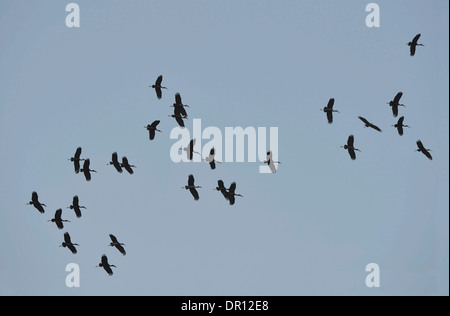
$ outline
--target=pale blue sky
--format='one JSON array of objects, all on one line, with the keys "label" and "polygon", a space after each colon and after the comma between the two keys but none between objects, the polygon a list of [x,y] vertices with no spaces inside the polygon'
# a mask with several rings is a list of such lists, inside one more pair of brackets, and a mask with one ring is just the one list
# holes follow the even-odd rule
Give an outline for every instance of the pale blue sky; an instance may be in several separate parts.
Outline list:
[{"label": "pale blue sky", "polygon": [[[64,1],[6,1],[0,2],[0,142],[2,167],[0,201],[0,295],[448,295],[449,283],[449,128],[449,82],[448,1],[377,1],[381,10],[381,28],[369,29],[365,24],[367,1],[255,1],[76,1],[81,7],[81,29],[66,28]],[[206,164],[175,164],[169,159],[170,131],[177,123],[170,117],[175,92],[180,92],[192,118],[201,118],[203,126],[279,127],[279,158],[282,163],[277,174],[258,174],[258,163],[225,163],[212,172]],[[57,208],[68,206],[76,193],[87,209],[79,220],[69,211],[63,216],[71,221],[62,232],[48,222]],[[90,183],[74,173],[69,159],[79,145],[97,172]],[[387,103],[400,90],[407,108],[399,108],[409,128],[401,138],[391,126],[396,122]],[[237,192],[245,195],[231,208],[218,192],[211,191],[219,179],[237,183]],[[138,167],[134,175],[118,174],[108,163],[114,150]],[[76,262],[81,268],[81,288],[71,290],[65,286],[66,264]],[[366,264],[374,262],[381,266],[381,289],[365,288]],[[341,147],[351,133],[355,135],[355,145],[363,151],[354,162]],[[196,177],[201,199],[197,203],[182,187],[191,173]],[[95,267],[104,252],[117,267],[113,278]],[[128,245],[126,258],[107,246],[110,232]],[[80,246],[77,256],[59,247],[66,230]],[[319,111],[333,96],[336,100],[335,122],[328,126],[324,112]],[[151,143],[143,126],[160,118],[162,133]],[[168,89],[160,101],[149,87],[161,73]],[[43,216],[27,203],[33,190],[38,192],[41,201],[48,205]],[[415,57],[410,57],[406,43],[419,32],[426,47],[419,47]],[[417,138],[433,151],[433,162],[415,151]],[[362,115],[383,129],[382,134],[364,128],[357,116]]]}]

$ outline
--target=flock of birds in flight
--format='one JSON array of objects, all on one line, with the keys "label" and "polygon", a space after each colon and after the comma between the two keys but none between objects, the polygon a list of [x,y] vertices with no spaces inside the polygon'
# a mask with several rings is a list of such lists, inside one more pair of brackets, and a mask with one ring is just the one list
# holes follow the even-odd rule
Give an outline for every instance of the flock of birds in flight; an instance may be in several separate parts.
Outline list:
[{"label": "flock of birds in flight", "polygon": [[[82,173],[87,181],[90,181],[92,177],[91,173],[96,173],[95,170],[90,169],[90,158],[81,158],[82,148],[78,147],[73,157],[67,159],[73,162],[75,174]],[[182,103],[181,94],[175,93],[175,102],[172,106],[174,109],[174,113],[168,116],[174,118],[181,128],[185,128],[184,121],[189,118],[186,109],[190,106]],[[244,197],[240,194],[236,193],[236,182],[232,182],[227,189],[222,180],[218,180],[217,186],[213,190],[220,192],[225,199],[231,205],[235,205],[235,197]],[[129,163],[127,157],[123,156],[120,163],[117,152],[112,152],[111,161],[106,165],[112,165],[121,174],[124,168],[129,174],[133,174],[136,166]],[[188,183],[182,189],[188,190],[196,201],[200,198],[197,189],[202,187],[195,185],[195,177],[192,174],[188,176]],[[339,113],[339,111],[334,109],[335,98],[331,98],[326,106],[322,109],[326,114],[329,125],[333,123],[333,113]],[[69,249],[73,254],[77,254],[77,248],[78,244],[72,242],[70,234],[65,232],[63,241],[60,246]],[[356,151],[361,151],[354,147],[354,136],[350,134],[346,144],[341,147],[347,150],[352,160],[356,159]],[[48,221],[55,223],[58,229],[64,229],[64,223],[69,221],[62,218],[62,208],[56,210],[54,217]],[[392,101],[388,102],[391,108],[394,117],[398,117],[398,110],[399,106],[406,106],[399,102],[403,94],[399,92]],[[79,204],[79,198],[76,194],[73,198],[72,203],[68,208],[74,211],[77,218],[81,218],[82,214],[81,209],[87,209]],[[48,207],[45,204],[40,202],[36,192],[32,192],[32,196],[31,201],[26,205],[32,205],[41,213],[45,213],[44,207]],[[149,140],[154,140],[157,132],[163,133],[157,128],[160,122],[158,119],[144,127],[149,131]],[[158,99],[162,99],[162,90],[167,88],[161,85],[163,78],[161,74],[150,87],[154,89]],[[111,241],[108,246],[116,248],[122,255],[127,255],[122,243],[113,235],[109,234]],[[101,261],[97,267],[102,267],[109,275],[113,275],[112,267],[117,267],[108,263],[108,259],[106,255],[101,255]],[[213,147],[208,156],[203,159],[209,164],[211,170],[216,170],[216,163],[222,163],[215,160],[215,151]],[[186,148],[182,148],[186,153],[188,159],[192,161],[194,153],[201,154],[194,151],[196,139],[192,139]],[[281,162],[272,160],[272,154],[270,150],[264,163],[268,165],[273,173],[277,171],[275,164]],[[409,43],[411,56],[415,56],[416,46],[425,46],[417,42],[421,35],[419,34]],[[397,130],[399,135],[403,136],[403,128],[410,126],[404,124],[404,118],[402,115],[394,126]],[[423,153],[426,157],[432,160],[430,149],[426,149],[419,139],[417,143],[417,151]],[[371,128],[379,132],[383,132],[380,128],[363,117],[357,117],[363,122],[365,127]]]},{"label": "flock of birds in flight", "polygon": [[[399,111],[399,106],[405,107],[405,105],[400,103],[400,101],[403,95],[403,92],[398,92],[392,101],[387,102],[391,108],[394,117],[398,117]],[[329,125],[333,123],[333,113],[340,113],[339,111],[334,109],[335,98],[331,98],[326,106],[322,109],[326,114]],[[341,147],[348,151],[351,159],[354,160],[356,159],[356,151],[360,152],[361,150],[354,147],[354,135],[350,135],[347,140],[347,143]],[[428,159],[432,160],[431,149],[427,149],[419,139],[416,143],[417,147],[416,151],[424,154]],[[422,34],[417,34],[412,41],[407,44],[410,48],[410,55],[413,56],[415,55],[417,46],[424,46],[423,44],[419,44],[418,41],[421,35]],[[404,124],[404,116],[401,116],[396,123],[392,126],[396,128],[400,136],[403,136],[404,132],[404,127],[410,128],[410,126]],[[365,127],[371,128],[379,132],[383,131],[376,125],[372,123],[362,116],[357,117],[363,122]]]}]

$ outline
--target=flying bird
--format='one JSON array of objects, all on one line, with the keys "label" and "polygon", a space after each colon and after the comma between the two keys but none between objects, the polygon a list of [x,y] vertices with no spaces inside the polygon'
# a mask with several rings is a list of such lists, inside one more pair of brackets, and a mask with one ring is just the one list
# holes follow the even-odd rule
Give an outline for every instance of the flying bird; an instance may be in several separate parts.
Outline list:
[{"label": "flying bird", "polygon": [[354,136],[352,135],[351,134],[348,138],[347,144],[343,146],[339,146],[347,150],[352,160],[355,160],[356,158],[355,150],[360,152],[360,150],[354,147]]},{"label": "flying bird", "polygon": [[106,255],[102,255],[101,259],[101,263],[96,267],[103,267],[103,268],[108,274],[108,275],[112,276],[113,275],[113,271],[112,271],[111,267],[118,268],[114,265],[110,265],[108,262],[108,259]]},{"label": "flying bird", "polygon": [[404,131],[403,132],[403,127],[411,128],[409,127],[411,126],[405,125],[403,124],[404,120],[404,116],[402,116],[395,125],[391,125],[396,128],[397,128],[398,133],[401,137],[402,136]]},{"label": "flying bird", "polygon": [[73,200],[72,205],[71,205],[68,207],[67,208],[73,209],[75,212],[77,218],[81,218],[82,214],[80,209],[82,208],[85,209],[87,208],[84,206],[80,206],[79,203],[79,199],[77,195],[76,194],[73,198]]},{"label": "flying bird", "polygon": [[71,238],[68,232],[64,233],[64,241],[61,245],[60,247],[66,247],[74,254],[78,253],[77,252],[77,248],[76,250],[75,246],[79,246],[78,244],[74,243],[71,242]]},{"label": "flying bird", "polygon": [[71,222],[67,220],[63,220],[61,217],[62,213],[62,209],[57,209],[55,213],[54,218],[50,220],[47,221],[50,222],[54,222],[59,229],[63,229],[64,227],[63,222]]},{"label": "flying bird", "polygon": [[359,116],[358,117],[359,119],[365,123],[365,127],[369,127],[374,129],[380,132],[382,132],[382,130],[377,126],[371,123],[363,117]]},{"label": "flying bird", "polygon": [[229,195],[227,190],[224,185],[224,182],[222,180],[218,180],[218,186],[213,190],[220,191],[222,193],[223,197],[227,200],[229,200]]},{"label": "flying bird", "polygon": [[415,55],[417,45],[418,46],[425,46],[422,44],[418,44],[418,41],[421,35],[422,34],[417,34],[412,41],[407,43],[407,44],[410,48],[410,55],[413,56]]},{"label": "flying bird", "polygon": [[187,156],[187,159],[190,161],[194,160],[193,159],[193,155],[194,153],[199,154],[201,154],[195,151],[194,152],[194,148],[196,143],[196,139],[195,138],[190,141],[188,146],[183,148],[183,151],[185,151]]},{"label": "flying bird", "polygon": [[74,157],[67,159],[74,163],[74,167],[75,173],[79,173],[80,169],[80,161],[82,161],[85,159],[80,159],[81,151],[82,153],[82,148],[80,147],[78,147],[75,152]]},{"label": "flying bird", "polygon": [[183,188],[190,191],[190,192],[196,201],[199,200],[199,195],[197,190],[195,189],[200,188],[202,187],[200,186],[195,186],[194,182],[195,182],[194,176],[193,175],[189,175],[188,180],[188,185],[183,187],[181,188]]},{"label": "flying bird", "polygon": [[175,103],[170,107],[178,108],[181,113],[182,116],[187,117],[187,113],[186,112],[185,107],[189,107],[191,106],[182,103],[182,101],[180,93],[176,93],[175,96]]},{"label": "flying bird", "polygon": [[132,167],[135,168],[137,167],[134,165],[130,165],[128,161],[127,157],[123,156],[125,157],[122,157],[122,161],[121,166],[122,167],[130,174],[133,174],[134,172],[132,168]]},{"label": "flying bird", "polygon": [[187,117],[186,112],[182,106],[175,106],[174,109],[174,113],[173,115],[169,115],[169,117],[175,118],[176,121],[181,128],[184,128],[185,126],[184,121],[182,120],[187,119]]},{"label": "flying bird", "polygon": [[426,149],[420,140],[419,139],[416,143],[418,148],[416,151],[421,152],[429,159],[431,160],[433,159],[431,154],[430,153],[431,149]]},{"label": "flying bird", "polygon": [[402,92],[398,92],[394,99],[386,104],[388,104],[391,106],[394,118],[398,116],[398,107],[401,106],[405,107],[405,105],[399,103],[401,98],[403,94]]},{"label": "flying bird", "polygon": [[117,152],[113,152],[115,153],[112,153],[112,157],[111,162],[110,162],[106,165],[113,165],[118,172],[121,173],[123,172],[122,167],[118,160],[118,156]]},{"label": "flying bird", "polygon": [[96,171],[89,168],[90,166],[90,159],[85,159],[83,164],[83,168],[79,170],[82,172],[83,172],[85,177],[87,181],[90,181],[91,179],[91,172],[95,172],[96,174]]},{"label": "flying bird", "polygon": [[38,199],[38,195],[37,192],[32,192],[32,196],[31,201],[26,204],[27,205],[33,205],[41,214],[45,213],[45,211],[43,207],[43,206],[47,207],[46,206],[44,203],[40,203]]},{"label": "flying bird", "polygon": [[230,186],[228,190],[228,198],[230,205],[234,205],[235,203],[235,198],[236,196],[243,197],[242,195],[238,194],[235,193],[236,187],[236,182],[233,182]]},{"label": "flying bird", "polygon": [[328,123],[331,124],[333,123],[333,112],[341,113],[337,110],[333,110],[334,102],[335,104],[335,99],[333,98],[331,98],[328,103],[327,106],[322,109],[327,115]]},{"label": "flying bird", "polygon": [[145,127],[149,132],[149,139],[152,140],[156,137],[155,136],[156,131],[162,133],[162,131],[158,129],[157,128],[157,127],[160,122],[161,121],[157,120],[152,123],[153,124],[149,124]]},{"label": "flying bird", "polygon": [[126,252],[125,250],[122,246],[126,245],[123,243],[119,243],[117,239],[114,235],[111,234],[109,235],[112,242],[108,245],[111,247],[116,247],[122,255],[126,256]]},{"label": "flying bird", "polygon": [[274,161],[272,158],[272,151],[268,151],[266,154],[266,159],[263,163],[268,165],[272,173],[276,173],[277,169],[277,168],[275,164],[280,164],[282,163],[278,161]]},{"label": "flying bird", "polygon": [[215,150],[213,147],[210,151],[210,152],[209,156],[205,158],[205,161],[209,163],[211,170],[215,170],[216,168],[216,162],[219,163],[221,162],[215,160]]},{"label": "flying bird", "polygon": [[161,99],[162,97],[162,90],[160,89],[168,89],[165,87],[161,86],[162,80],[163,80],[163,76],[161,74],[156,80],[154,85],[153,85],[149,87],[154,88],[158,99]]}]

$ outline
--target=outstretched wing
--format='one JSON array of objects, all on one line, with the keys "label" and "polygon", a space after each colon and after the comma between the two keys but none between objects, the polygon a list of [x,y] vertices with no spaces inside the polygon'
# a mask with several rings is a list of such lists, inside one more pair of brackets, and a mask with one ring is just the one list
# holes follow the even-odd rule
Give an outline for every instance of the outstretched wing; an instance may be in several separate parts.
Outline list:
[{"label": "outstretched wing", "polygon": [[156,134],[154,129],[150,129],[149,132],[149,139],[152,140],[154,139]]},{"label": "outstretched wing", "polygon": [[354,136],[352,135],[351,134],[348,138],[347,144],[349,147],[353,147],[354,145]]},{"label": "outstretched wing", "polygon": [[195,186],[195,180],[193,175],[191,175],[193,174],[189,175],[188,180],[188,186]]},{"label": "outstretched wing", "polygon": [[45,211],[42,205],[40,204],[42,203],[37,202],[39,203],[33,203],[34,207],[42,214],[46,212]]},{"label": "outstretched wing", "polygon": [[155,91],[158,99],[161,99],[162,97],[162,91],[160,87],[158,85],[156,88],[155,86]]},{"label": "outstretched wing", "polygon": [[419,149],[419,150],[424,151],[426,151],[425,147],[424,147],[422,142],[421,142],[419,139],[416,143]]},{"label": "outstretched wing", "polygon": [[85,177],[87,181],[90,181],[91,179],[91,174],[89,170],[90,169],[83,169],[83,172]]},{"label": "outstretched wing", "polygon": [[182,105],[182,102],[180,93],[176,93],[175,96],[175,104],[178,105]]},{"label": "outstretched wing", "polygon": [[327,119],[329,124],[332,124],[333,122],[333,112],[331,111],[329,111],[325,114],[327,114]]},{"label": "outstretched wing", "polygon": [[112,155],[112,160],[113,164],[117,164],[116,163],[118,164],[118,156],[117,152],[113,152]]},{"label": "outstretched wing", "polygon": [[155,82],[155,86],[161,86],[162,80],[163,80],[163,76],[162,75],[158,76],[158,77]]},{"label": "outstretched wing", "polygon": [[76,194],[73,198],[73,204],[72,202],[73,206],[78,206],[79,204],[79,198]]},{"label": "outstretched wing", "polygon": [[65,243],[70,244],[71,244],[71,238],[68,232],[64,233],[64,239]]},{"label": "outstretched wing", "polygon": [[112,240],[113,243],[118,243],[118,241],[116,237],[113,235],[111,234],[109,235],[111,240]]},{"label": "outstretched wing", "polygon": [[228,198],[230,205],[234,205],[235,203],[235,196],[233,195],[228,195]]},{"label": "outstretched wing", "polygon": [[194,188],[190,188],[190,190],[189,188],[190,192],[196,201],[199,200],[199,196],[198,191]]},{"label": "outstretched wing", "polygon": [[424,151],[423,153],[428,159],[433,160],[432,156],[429,151]]},{"label": "outstretched wing", "polygon": [[55,213],[55,219],[57,220],[61,220],[62,213],[62,209],[57,209]]},{"label": "outstretched wing", "polygon": [[77,254],[77,250],[73,244],[68,244],[67,246],[70,251],[74,254]]},{"label": "outstretched wing", "polygon": [[76,150],[74,157],[76,160],[79,160],[81,155],[82,149],[81,147],[78,147]]},{"label": "outstretched wing", "polygon": [[118,244],[115,245],[115,246],[119,251],[121,254],[125,256],[126,254],[126,252],[122,245]]},{"label": "outstretched wing", "polygon": [[234,182],[230,185],[230,189],[229,187],[228,192],[232,195],[234,195],[236,188],[236,182]]},{"label": "outstretched wing", "polygon": [[134,172],[131,166],[130,166],[128,161],[126,157],[124,157],[126,156],[122,157],[122,167],[131,174],[135,173]]},{"label": "outstretched wing", "polygon": [[328,103],[327,106],[328,109],[332,110],[335,102],[335,99],[333,98],[331,98]]},{"label": "outstretched wing", "polygon": [[32,192],[32,199],[31,199],[33,203],[39,203],[38,199],[38,195],[37,192],[33,191],[35,192]]},{"label": "outstretched wing", "polygon": [[79,173],[80,169],[80,164],[79,160],[74,160],[74,169],[75,173]]},{"label": "outstretched wing", "polygon": [[421,34],[417,34],[414,38],[412,42],[414,46],[417,45],[418,41],[421,36]]},{"label": "outstretched wing", "polygon": [[376,130],[380,132],[382,132],[382,130],[377,126],[371,123],[370,126],[371,127]]},{"label": "outstretched wing", "polygon": [[102,255],[101,260],[101,264],[104,266],[109,266],[108,259],[106,255]]},{"label": "outstretched wing", "polygon": [[181,116],[177,116],[175,117],[176,121],[181,128],[184,128],[185,127],[184,122]]},{"label": "outstretched wing", "polygon": [[154,121],[151,125],[152,128],[154,129],[159,125],[160,121],[161,120],[158,120]]},{"label": "outstretched wing", "polygon": [[398,106],[399,105],[396,104],[392,105],[392,108],[393,116],[396,117],[398,116]]},{"label": "outstretched wing", "polygon": [[359,116],[357,117],[366,124],[370,124],[370,122],[363,117]]},{"label": "outstretched wing", "polygon": [[399,104],[401,98],[403,94],[402,92],[398,92],[394,99],[394,103]]},{"label": "outstretched wing", "polygon": [[352,148],[348,148],[348,151],[350,156],[352,160],[355,160],[356,159],[356,155],[354,150]]}]

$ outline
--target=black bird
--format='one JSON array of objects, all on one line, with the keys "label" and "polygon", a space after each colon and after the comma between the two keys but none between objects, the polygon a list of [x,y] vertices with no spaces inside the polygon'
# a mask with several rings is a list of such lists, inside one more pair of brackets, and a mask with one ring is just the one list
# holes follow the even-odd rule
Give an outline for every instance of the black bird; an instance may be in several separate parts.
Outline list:
[{"label": "black bird", "polygon": [[187,113],[185,109],[185,107],[189,107],[191,106],[182,103],[181,95],[178,93],[176,93],[175,98],[175,103],[170,107],[174,107],[174,108],[179,110],[181,115],[185,118],[187,118]]},{"label": "black bird", "polygon": [[114,235],[110,234],[109,236],[110,236],[112,242],[109,245],[109,246],[117,248],[121,254],[125,256],[126,255],[126,251],[125,250],[122,246],[126,245],[123,243],[119,243],[117,239]]},{"label": "black bird", "polygon": [[80,209],[82,208],[86,209],[86,207],[84,206],[80,206],[79,203],[79,199],[77,195],[76,194],[73,198],[73,200],[72,205],[71,205],[68,207],[67,208],[73,209],[75,212],[77,218],[81,218],[82,214]]},{"label": "black bird", "polygon": [[71,222],[67,220],[63,220],[61,217],[62,213],[62,209],[57,209],[55,213],[54,218],[50,220],[47,221],[52,222],[54,222],[59,229],[63,229],[64,227],[63,222]]},{"label": "black bird", "polygon": [[235,197],[238,196],[243,197],[242,195],[238,194],[235,193],[236,187],[236,182],[233,182],[228,190],[228,199],[230,203],[230,205],[234,205],[235,203]]},{"label": "black bird", "polygon": [[111,276],[113,275],[113,271],[112,271],[111,267],[118,268],[114,265],[110,265],[108,262],[108,259],[106,255],[103,255],[101,258],[101,263],[96,267],[103,267],[106,272]]},{"label": "black bird", "polygon": [[211,170],[215,170],[216,168],[216,162],[219,163],[221,162],[215,160],[215,150],[213,147],[210,151],[210,152],[209,156],[205,158],[205,161],[209,163]]},{"label": "black bird", "polygon": [[154,85],[151,86],[151,88],[154,88],[158,99],[161,99],[162,97],[162,90],[160,89],[168,89],[165,87],[161,86],[162,80],[163,80],[163,76],[161,74],[156,80]]},{"label": "black bird", "polygon": [[194,176],[193,175],[189,175],[188,181],[188,185],[183,187],[181,188],[183,188],[190,191],[190,192],[196,201],[199,200],[199,195],[196,189],[198,188],[202,188],[199,186],[195,186],[194,182],[195,182]]},{"label": "black bird", "polygon": [[398,107],[401,106],[405,107],[405,105],[399,103],[401,98],[403,94],[402,92],[398,92],[393,101],[388,102],[387,104],[389,104],[392,108],[393,116],[396,117],[398,116]]},{"label": "black bird", "polygon": [[186,106],[189,107],[187,105],[183,105],[181,102],[181,98],[178,93],[177,93],[175,97],[176,101],[177,102],[173,104],[174,110],[174,114],[168,116],[175,118],[175,119],[181,128],[184,128],[185,126],[183,119],[188,119],[186,111],[184,107]]},{"label": "black bird", "polygon": [[79,170],[82,172],[83,172],[85,177],[87,181],[90,181],[91,179],[91,172],[95,172],[96,174],[96,171],[89,168],[90,166],[90,159],[85,159],[84,161],[83,168]]},{"label": "black bird", "polygon": [[355,150],[360,152],[360,150],[354,147],[354,136],[352,135],[350,135],[348,139],[347,144],[343,146],[339,146],[347,150],[352,160],[355,160],[356,158]]},{"label": "black bird", "polygon": [[422,34],[417,34],[411,42],[407,43],[408,46],[410,46],[410,55],[413,56],[415,55],[417,45],[418,46],[425,46],[422,44],[418,44],[418,41],[421,35]]},{"label": "black bird", "polygon": [[149,132],[149,139],[152,140],[155,138],[155,132],[157,131],[161,133],[162,133],[162,131],[158,129],[157,128],[157,127],[160,122],[161,121],[157,120],[152,123],[153,124],[149,124],[145,127]]},{"label": "black bird", "polygon": [[420,140],[419,139],[416,143],[418,147],[419,148],[415,151],[422,152],[428,159],[432,160],[433,159],[431,154],[430,153],[431,149],[426,149]]},{"label": "black bird", "polygon": [[79,173],[80,169],[80,161],[82,161],[85,159],[80,159],[81,151],[82,153],[82,148],[80,147],[78,147],[75,152],[74,157],[69,158],[70,161],[74,162],[74,165],[75,173]]},{"label": "black bird", "polygon": [[411,127],[407,125],[403,125],[404,117],[405,116],[402,116],[395,125],[391,125],[398,129],[398,133],[401,137],[403,134],[403,127],[405,127],[409,128]]},{"label": "black bird", "polygon": [[115,153],[112,153],[112,161],[107,164],[108,165],[113,165],[118,172],[121,173],[123,172],[121,165],[118,160],[118,156],[117,152],[113,152]]},{"label": "black bird", "polygon": [[193,155],[194,153],[199,154],[201,154],[195,151],[194,152],[194,147],[196,143],[196,139],[195,138],[191,140],[188,146],[188,147],[183,148],[184,151],[186,151],[187,157],[189,161],[192,161],[193,159]]},{"label": "black bird", "polygon": [[218,186],[213,190],[220,191],[226,200],[229,200],[229,195],[227,190],[224,185],[224,182],[222,180],[218,180]]},{"label": "black bird", "polygon": [[134,165],[130,165],[128,161],[127,157],[123,156],[125,157],[122,157],[122,161],[121,166],[122,167],[127,171],[128,171],[129,174],[133,174],[134,172],[132,168],[132,167],[135,168],[137,167]]},{"label": "black bird", "polygon": [[45,213],[45,211],[43,207],[44,205],[46,208],[46,205],[42,203],[40,203],[38,199],[38,195],[37,192],[32,192],[32,197],[31,201],[26,204],[29,205],[33,205],[41,214]]},{"label": "black bird", "polygon": [[76,250],[75,246],[79,246],[78,244],[74,243],[71,242],[71,238],[68,232],[67,232],[65,233],[64,234],[64,241],[60,247],[66,247],[74,254],[78,253],[77,252],[77,248]]},{"label": "black bird", "polygon": [[323,108],[323,110],[327,115],[328,123],[331,124],[333,123],[333,112],[341,113],[337,110],[333,110],[334,102],[335,104],[335,99],[333,98],[331,98],[328,103],[327,106]]},{"label": "black bird", "polygon": [[371,123],[363,117],[359,116],[358,117],[359,119],[365,123],[365,127],[369,127],[374,129],[380,132],[382,132],[382,130],[378,127],[375,125]]}]

